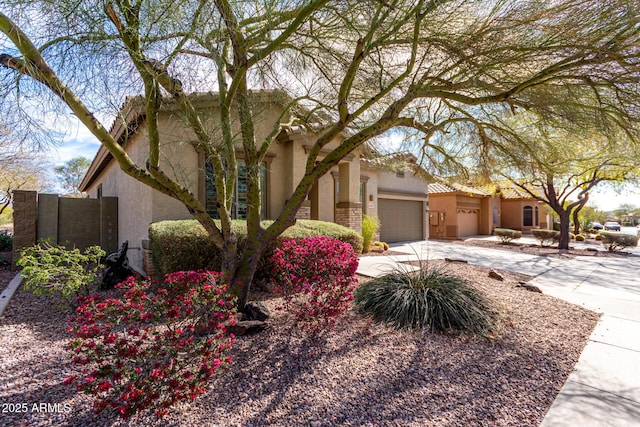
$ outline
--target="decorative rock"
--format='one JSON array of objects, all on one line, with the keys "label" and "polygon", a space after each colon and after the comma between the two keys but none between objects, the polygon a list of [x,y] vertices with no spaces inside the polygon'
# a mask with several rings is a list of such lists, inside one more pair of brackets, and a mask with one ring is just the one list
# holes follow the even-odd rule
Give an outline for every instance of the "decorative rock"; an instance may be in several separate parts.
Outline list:
[{"label": "decorative rock", "polygon": [[493,270],[490,270],[488,274],[489,277],[497,280],[502,281],[504,280],[504,277],[498,273]]},{"label": "decorative rock", "polygon": [[259,332],[263,330],[267,327],[267,323],[262,321],[254,320],[243,320],[237,322],[235,326],[227,326],[227,331],[237,336],[250,335]]},{"label": "decorative rock", "polygon": [[447,262],[458,263],[463,263],[467,264],[468,262],[467,260],[457,259],[445,258],[443,259]]},{"label": "decorative rock", "polygon": [[245,311],[249,320],[254,320],[263,321],[267,320],[270,316],[270,311],[264,302],[258,301],[252,301],[245,304]]},{"label": "decorative rock", "polygon": [[543,293],[541,289],[536,286],[528,284],[529,283],[523,282],[517,282],[520,283],[516,286],[521,287],[529,291],[539,293]]}]

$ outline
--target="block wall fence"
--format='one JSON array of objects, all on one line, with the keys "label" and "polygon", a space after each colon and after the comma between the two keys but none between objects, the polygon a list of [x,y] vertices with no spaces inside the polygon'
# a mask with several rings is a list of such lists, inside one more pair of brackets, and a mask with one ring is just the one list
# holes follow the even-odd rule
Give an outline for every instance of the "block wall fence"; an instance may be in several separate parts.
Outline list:
[{"label": "block wall fence", "polygon": [[56,194],[39,194],[34,191],[14,191],[13,196],[13,221],[14,225],[13,244],[13,251],[14,267],[19,253],[22,248],[34,245],[38,241],[46,239],[52,243],[71,248],[76,247],[82,250],[89,246],[100,245],[108,254],[118,250],[118,202],[116,197],[104,197],[96,199],[60,197]]}]

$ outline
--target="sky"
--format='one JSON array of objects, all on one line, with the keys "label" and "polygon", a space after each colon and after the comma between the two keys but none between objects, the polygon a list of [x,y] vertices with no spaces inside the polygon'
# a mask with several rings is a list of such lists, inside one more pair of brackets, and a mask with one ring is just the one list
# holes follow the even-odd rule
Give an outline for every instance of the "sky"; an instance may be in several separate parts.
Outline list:
[{"label": "sky", "polygon": [[[48,154],[49,161],[57,166],[63,164],[67,161],[75,157],[82,156],[92,161],[100,145],[96,138],[77,121],[66,127],[67,131],[62,144],[56,147],[51,147]],[[640,188],[628,186],[617,191],[605,185],[601,185],[590,194],[589,205],[606,212],[613,211],[623,204],[629,204],[640,208]],[[393,141],[390,143],[399,145],[399,141]],[[111,123],[102,123],[108,127]]]}]

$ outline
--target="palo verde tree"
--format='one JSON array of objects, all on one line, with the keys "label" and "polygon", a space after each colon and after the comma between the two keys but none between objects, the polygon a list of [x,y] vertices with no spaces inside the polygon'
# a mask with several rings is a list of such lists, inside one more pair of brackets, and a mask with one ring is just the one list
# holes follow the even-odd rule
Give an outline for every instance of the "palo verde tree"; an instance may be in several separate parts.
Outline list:
[{"label": "palo verde tree", "polygon": [[[482,108],[526,109],[544,115],[583,118],[589,115],[609,126],[624,128],[633,139],[637,136],[638,30],[638,1],[621,0],[597,2],[582,0],[535,1],[403,0],[248,0],[1,0],[0,30],[4,35],[0,62],[8,69],[0,81],[18,90],[5,89],[6,99],[38,99],[41,105],[62,106],[73,112],[113,156],[126,174],[182,202],[203,226],[223,255],[223,271],[238,293],[240,307],[244,306],[258,261],[268,244],[295,222],[296,214],[316,180],[365,143],[395,128],[415,130],[424,142],[424,154],[436,161],[451,155],[439,145],[437,136],[464,124],[476,128],[479,138],[463,142],[484,144],[483,131],[494,124],[482,117]],[[304,127],[318,136],[308,151],[304,173],[269,227],[260,226],[260,165],[280,134],[295,125]],[[215,177],[219,223],[214,222],[190,188],[163,166],[163,150],[157,116],[170,99],[192,135],[184,140],[209,159]],[[148,145],[148,159],[137,164],[99,119],[114,106],[121,105],[126,95],[139,95],[144,114],[143,126]],[[240,154],[247,168],[247,246],[240,250],[231,226],[233,194]],[[271,123],[259,122],[259,108],[252,95],[255,88],[282,92],[282,115]],[[193,104],[190,92],[215,91],[209,109]]]},{"label": "palo verde tree", "polygon": [[569,240],[570,222],[572,218],[579,225],[578,215],[589,199],[589,192],[599,184],[605,182],[615,183],[627,180],[637,180],[637,172],[640,167],[638,152],[634,145],[630,145],[625,134],[590,133],[582,129],[557,128],[549,129],[528,115],[527,121],[517,119],[518,127],[527,128],[517,131],[517,141],[508,138],[516,134],[517,128],[511,128],[511,134],[492,145],[491,164],[493,168],[493,175],[509,180],[533,198],[545,203],[558,215],[560,222],[560,236],[558,248],[562,250],[569,250]]}]

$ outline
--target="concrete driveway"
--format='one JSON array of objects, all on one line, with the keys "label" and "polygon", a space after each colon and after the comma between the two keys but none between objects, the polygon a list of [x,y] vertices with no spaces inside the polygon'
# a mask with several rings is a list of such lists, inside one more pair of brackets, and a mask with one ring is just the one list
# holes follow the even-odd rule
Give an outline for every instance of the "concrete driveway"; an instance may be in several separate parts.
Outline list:
[{"label": "concrete driveway", "polygon": [[[361,258],[357,274],[375,277],[397,266],[400,261],[450,258],[467,260],[471,264],[527,274],[535,276],[531,283],[539,287],[544,293],[587,308],[603,314],[579,360],[542,422],[541,427],[563,427],[640,426],[640,250],[636,248],[629,250],[631,254],[624,258],[582,257],[571,259],[552,258],[443,242],[422,241],[392,245],[392,251],[405,254],[399,255]],[[403,263],[402,268],[413,268]]]}]

